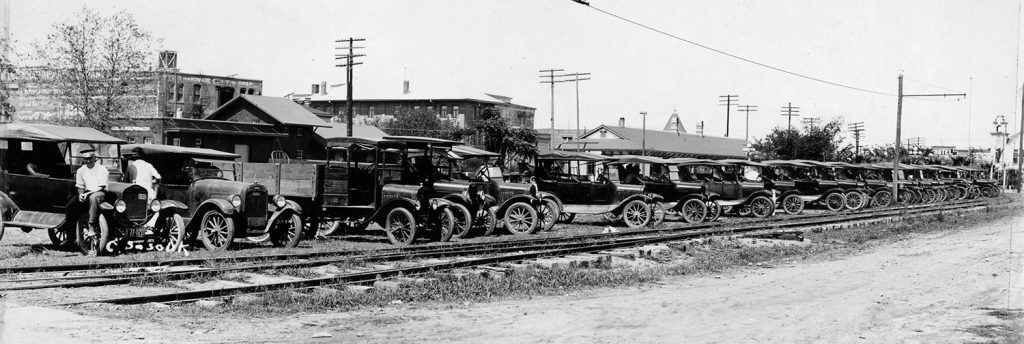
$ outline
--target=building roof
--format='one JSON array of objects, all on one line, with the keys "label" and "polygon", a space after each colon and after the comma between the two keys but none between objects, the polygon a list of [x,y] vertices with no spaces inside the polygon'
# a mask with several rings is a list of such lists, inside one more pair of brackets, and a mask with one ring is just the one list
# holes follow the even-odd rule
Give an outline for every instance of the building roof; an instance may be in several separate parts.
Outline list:
[{"label": "building roof", "polygon": [[171,132],[208,133],[231,135],[264,136],[287,137],[287,134],[276,130],[273,125],[256,123],[246,123],[215,120],[186,119],[180,118],[163,118],[164,122],[164,132]]},{"label": "building roof", "polygon": [[251,104],[264,113],[280,123],[286,125],[300,126],[327,127],[330,125],[304,107],[286,98],[273,97],[250,95],[241,95],[231,100],[219,108],[213,111],[206,119],[218,119],[223,117],[222,112],[239,102],[246,102]]},{"label": "building roof", "polygon": [[177,155],[193,157],[219,159],[233,159],[241,157],[240,155],[207,148],[190,147],[156,144],[130,144],[122,146],[123,155],[127,156],[134,153],[134,149],[139,149],[145,155]]},{"label": "building roof", "polygon": [[[381,92],[367,91],[363,90],[353,96],[353,101],[466,101],[520,107],[530,109],[535,109],[535,108],[513,103],[511,97],[487,93],[468,92],[462,93],[437,93],[432,90],[428,91],[417,91],[408,93],[404,93],[399,91],[393,92]],[[294,94],[290,97],[296,101],[303,101],[307,100],[312,102],[321,101],[346,101],[346,95],[342,92],[335,92],[326,94],[313,94],[309,95],[301,94]]]},{"label": "building roof", "polygon": [[84,127],[74,127],[43,124],[27,123],[7,123],[5,124],[0,124],[0,138],[5,139],[13,139],[34,141],[57,142],[69,142],[110,143],[125,143],[125,141],[109,135],[92,128]]},{"label": "building roof", "polygon": [[[347,137],[347,124],[343,123],[325,123],[329,126],[315,129],[314,134],[317,140],[323,143]],[[353,125],[353,137],[376,141],[384,138],[387,134],[378,128],[373,126],[363,125]]]},{"label": "building roof", "polygon": [[[646,154],[661,157],[693,157],[716,158],[742,158],[746,156],[743,150],[746,143],[741,139],[737,139],[707,136],[651,130],[647,130],[646,137]],[[566,142],[561,145],[561,149],[592,151],[600,151],[606,155],[639,154],[643,149],[643,142],[644,130],[638,128],[620,127],[601,125],[584,134],[581,142]],[[590,135],[604,129],[624,139],[585,139]]]}]

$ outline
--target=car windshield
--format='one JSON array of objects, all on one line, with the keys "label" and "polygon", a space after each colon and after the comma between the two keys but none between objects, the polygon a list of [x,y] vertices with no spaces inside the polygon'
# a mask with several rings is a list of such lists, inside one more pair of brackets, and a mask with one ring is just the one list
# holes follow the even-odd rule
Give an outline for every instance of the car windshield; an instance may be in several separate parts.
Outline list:
[{"label": "car windshield", "polygon": [[[110,170],[117,171],[121,171],[121,161],[119,153],[119,144],[95,143],[90,143],[72,142],[69,155],[65,155],[65,163],[75,166],[83,165],[81,150],[94,149],[97,156],[99,158],[98,163]],[[61,144],[61,150],[66,152],[66,144]]]}]

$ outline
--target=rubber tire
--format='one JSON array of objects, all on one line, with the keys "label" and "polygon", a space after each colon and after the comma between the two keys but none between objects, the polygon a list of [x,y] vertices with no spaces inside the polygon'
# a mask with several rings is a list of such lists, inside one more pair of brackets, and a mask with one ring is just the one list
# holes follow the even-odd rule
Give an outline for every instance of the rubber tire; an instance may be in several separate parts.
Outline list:
[{"label": "rubber tire", "polygon": [[341,229],[342,225],[342,221],[338,220],[327,221],[321,220],[315,234],[318,237],[325,237],[334,235],[338,233]]},{"label": "rubber tire", "polygon": [[88,227],[88,212],[81,217],[76,226],[76,238],[77,247],[82,254],[89,255],[92,250],[95,250],[95,255],[99,256],[103,255],[109,238],[110,232],[108,224],[104,215],[100,214],[98,221],[98,227],[99,233],[94,240],[84,240],[84,232]]},{"label": "rubber tire", "polygon": [[783,198],[782,202],[784,213],[791,215],[796,215],[801,214],[805,207],[804,201],[796,194],[791,194]]},{"label": "rubber tire", "polygon": [[[47,233],[52,245],[59,247],[67,247],[73,244],[76,244],[76,237],[74,231],[78,229],[76,227],[69,235],[68,231],[61,229],[62,226],[56,226],[58,227],[47,228]],[[72,225],[77,227],[77,224]]]},{"label": "rubber tire", "polygon": [[432,239],[436,241],[446,242],[451,240],[454,231],[455,223],[454,212],[452,212],[451,208],[446,206],[441,209],[437,215],[436,222],[429,223],[436,228],[429,228],[428,231],[433,234]]},{"label": "rubber tire", "polygon": [[[400,246],[407,246],[412,244],[416,238],[418,230],[415,217],[413,215],[408,209],[401,207],[397,207],[388,212],[385,219],[384,228],[386,234],[389,240],[393,245]],[[395,237],[394,228],[399,225],[398,221],[404,221],[403,228],[407,227],[409,228],[408,235],[401,238]]]},{"label": "rubber tire", "polygon": [[[862,209],[865,205],[867,201],[863,194],[858,191],[851,191],[844,194],[846,208],[853,211]],[[859,199],[860,201],[855,204],[851,204],[851,196],[853,196],[853,199]]]},{"label": "rubber tire", "polygon": [[3,210],[4,209],[0,208],[0,241],[2,241],[3,236],[5,232],[5,226],[3,216]]},{"label": "rubber tire", "polygon": [[891,192],[886,190],[882,190],[875,193],[875,194],[871,199],[871,205],[874,207],[887,207],[893,204]]},{"label": "rubber tire", "polygon": [[[506,209],[503,219],[506,228],[512,235],[523,235],[535,233],[539,228],[540,221],[536,210],[528,204],[523,202],[515,202]],[[512,219],[512,214],[522,219]],[[521,222],[523,221],[530,221],[528,222]]]},{"label": "rubber tire", "polygon": [[704,201],[694,198],[692,199],[686,200],[680,208],[679,214],[685,223],[698,223],[702,222],[707,218],[708,208]]},{"label": "rubber tire", "polygon": [[[271,229],[270,236],[271,244],[275,247],[279,247],[292,248],[296,247],[301,240],[302,236],[303,223],[301,218],[298,214],[292,213],[290,214],[291,224],[288,228],[281,228],[284,223],[276,223],[274,225]],[[286,220],[288,219],[280,216],[274,222],[278,222]]]},{"label": "rubber tire", "polygon": [[666,212],[663,206],[659,203],[655,202],[656,203],[651,203],[651,207],[652,217],[648,225],[650,227],[656,227],[662,224],[666,216]]},{"label": "rubber tire", "polygon": [[561,223],[571,223],[574,219],[576,215],[575,213],[569,213],[565,212],[560,209],[560,214],[558,222]]},{"label": "rubber tire", "polygon": [[453,203],[453,207],[452,212],[454,216],[455,224],[451,238],[457,240],[467,238],[472,230],[473,218],[471,213],[467,207],[458,203]]},{"label": "rubber tire", "polygon": [[708,215],[705,219],[705,222],[712,222],[717,221],[720,217],[722,213],[722,208],[718,200],[709,202],[711,204],[708,208]]},{"label": "rubber tire", "polygon": [[542,231],[550,231],[561,217],[560,208],[556,202],[550,199],[546,199],[542,201],[540,214],[537,214],[543,218],[540,224]]},{"label": "rubber tire", "polygon": [[[827,209],[831,211],[836,212],[840,211],[846,208],[845,196],[838,192],[833,192],[826,196],[825,201],[825,205]],[[840,206],[835,207],[836,203]]]},{"label": "rubber tire", "polygon": [[[165,251],[170,252],[180,251],[184,247],[186,239],[186,231],[185,224],[182,217],[178,214],[172,214],[172,215],[164,218],[165,231],[168,237],[168,242],[166,247],[165,245]],[[177,227],[177,233],[173,233],[173,228]]]},{"label": "rubber tire", "polygon": [[[630,228],[638,228],[646,226],[651,220],[653,216],[652,210],[649,204],[641,200],[634,200],[627,203],[622,209],[620,217],[626,226]],[[639,211],[638,213],[634,213],[634,211]]]},{"label": "rubber tire", "polygon": [[[210,210],[205,213],[201,220],[197,234],[205,249],[213,251],[223,251],[229,249],[233,242],[235,234],[235,228],[234,219],[230,217],[218,210]],[[224,220],[224,227],[226,231],[225,237],[219,240],[224,242],[218,247],[211,239],[209,235],[204,234],[208,225],[217,217],[218,217]]]},{"label": "rubber tire", "polygon": [[488,208],[479,210],[475,219],[474,225],[482,228],[484,236],[488,236],[493,235],[497,227],[498,222],[496,215],[493,210]]},{"label": "rubber tire", "polygon": [[[765,218],[770,217],[774,214],[775,210],[775,205],[773,201],[769,198],[765,196],[758,196],[750,201],[751,215],[755,218],[761,219]],[[758,212],[759,209],[765,210],[762,212]]]}]

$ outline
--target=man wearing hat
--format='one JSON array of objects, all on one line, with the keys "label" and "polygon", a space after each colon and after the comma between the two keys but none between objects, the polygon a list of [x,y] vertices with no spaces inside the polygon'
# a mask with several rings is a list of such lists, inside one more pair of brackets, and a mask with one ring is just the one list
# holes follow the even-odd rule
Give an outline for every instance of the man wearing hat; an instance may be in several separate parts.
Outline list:
[{"label": "man wearing hat", "polygon": [[135,147],[132,151],[128,158],[129,162],[128,167],[129,181],[137,185],[144,187],[148,192],[148,200],[151,201],[155,199],[157,194],[155,186],[161,180],[161,176],[152,165],[143,159],[144,152],[141,147]]},{"label": "man wearing hat", "polygon": [[94,149],[88,149],[80,151],[84,164],[76,172],[76,187],[79,194],[78,201],[88,205],[89,221],[89,229],[86,233],[87,236],[96,236],[99,220],[99,206],[104,198],[104,191],[106,187],[109,173],[106,167],[96,163],[98,159]]}]

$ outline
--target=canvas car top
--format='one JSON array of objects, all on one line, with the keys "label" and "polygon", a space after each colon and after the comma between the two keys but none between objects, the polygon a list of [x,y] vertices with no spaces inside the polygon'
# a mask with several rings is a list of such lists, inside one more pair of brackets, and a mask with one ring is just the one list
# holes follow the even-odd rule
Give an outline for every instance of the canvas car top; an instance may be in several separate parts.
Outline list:
[{"label": "canvas car top", "polygon": [[166,154],[190,156],[198,158],[217,159],[221,159],[226,160],[239,158],[240,155],[207,148],[198,148],[156,144],[130,144],[122,146],[122,151],[127,152],[132,152],[137,148],[141,150],[144,155],[157,155]]},{"label": "canvas car top", "polygon": [[537,160],[562,160],[585,161],[603,161],[608,160],[609,157],[587,152],[579,152],[555,150],[547,153],[538,155]]},{"label": "canvas car top", "polygon": [[9,123],[5,124],[0,124],[0,139],[10,139],[34,141],[55,142],[64,142],[68,141],[79,142],[121,144],[126,143],[124,140],[111,136],[93,128],[81,127],[73,127],[44,124],[26,123]]}]

